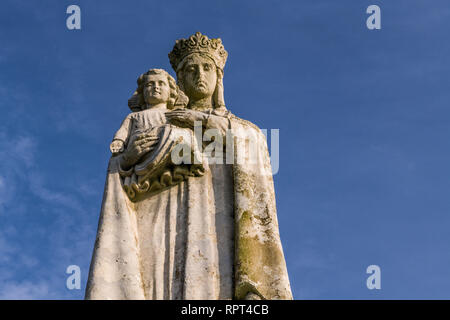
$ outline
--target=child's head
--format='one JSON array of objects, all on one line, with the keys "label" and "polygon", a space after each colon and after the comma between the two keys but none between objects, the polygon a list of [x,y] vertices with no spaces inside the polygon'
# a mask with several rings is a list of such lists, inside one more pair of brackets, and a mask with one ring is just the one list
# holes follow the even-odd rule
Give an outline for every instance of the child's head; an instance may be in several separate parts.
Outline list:
[{"label": "child's head", "polygon": [[159,69],[151,69],[140,76],[137,81],[138,86],[137,93],[139,96],[139,104],[143,106],[145,105],[150,106],[162,103],[166,103],[168,109],[172,108],[178,95],[177,85],[173,77],[168,74],[165,70]]}]

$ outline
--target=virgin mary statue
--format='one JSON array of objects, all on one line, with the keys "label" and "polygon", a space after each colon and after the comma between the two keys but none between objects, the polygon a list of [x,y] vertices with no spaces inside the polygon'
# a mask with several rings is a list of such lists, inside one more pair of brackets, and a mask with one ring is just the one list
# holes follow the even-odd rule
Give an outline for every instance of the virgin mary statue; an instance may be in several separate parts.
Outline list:
[{"label": "virgin mary statue", "polygon": [[[131,134],[133,120],[141,130],[125,143],[114,142],[114,154],[110,159],[96,240],[86,290],[86,299],[293,299],[278,229],[273,180],[266,138],[257,126],[233,115],[225,106],[223,95],[223,70],[228,56],[220,39],[210,39],[198,32],[187,39],[178,39],[169,55],[170,62],[177,75],[178,86],[170,81],[165,82],[162,71],[148,73],[138,78],[138,88],[132,100],[133,113],[124,121],[125,134]],[[170,104],[163,104],[167,83],[174,93]],[[186,103],[176,104],[177,96],[183,96]]]}]

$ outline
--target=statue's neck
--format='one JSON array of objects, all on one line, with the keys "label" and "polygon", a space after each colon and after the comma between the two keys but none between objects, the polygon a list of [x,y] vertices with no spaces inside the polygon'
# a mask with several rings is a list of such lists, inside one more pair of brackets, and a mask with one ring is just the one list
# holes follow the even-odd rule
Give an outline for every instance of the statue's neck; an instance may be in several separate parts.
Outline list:
[{"label": "statue's neck", "polygon": [[163,103],[159,103],[154,105],[146,104],[145,109],[152,109],[163,108],[167,108],[167,105],[164,101]]},{"label": "statue's neck", "polygon": [[192,101],[189,102],[188,108],[195,110],[204,111],[208,110],[213,108],[212,97],[206,97],[198,100]]}]

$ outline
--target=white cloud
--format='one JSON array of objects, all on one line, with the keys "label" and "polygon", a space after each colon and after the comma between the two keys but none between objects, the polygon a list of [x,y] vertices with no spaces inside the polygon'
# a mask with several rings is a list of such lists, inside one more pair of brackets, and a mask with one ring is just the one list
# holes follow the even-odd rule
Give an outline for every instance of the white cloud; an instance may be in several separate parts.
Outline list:
[{"label": "white cloud", "polygon": [[1,214],[3,206],[9,201],[7,194],[8,191],[7,191],[5,179],[3,176],[0,176],[0,214]]},{"label": "white cloud", "polygon": [[36,143],[33,137],[27,136],[20,136],[11,141],[11,146],[10,150],[15,158],[21,161],[28,167],[32,166],[34,158],[35,150],[35,145]]},{"label": "white cloud", "polygon": [[[86,190],[80,191],[77,185],[68,185],[67,191],[63,191],[51,186],[45,172],[39,169],[36,159],[39,144],[37,139],[26,132],[13,134],[5,130],[0,130],[0,215],[7,224],[0,225],[0,299],[53,299],[79,296],[80,292],[68,292],[65,287],[65,270],[68,264],[77,264],[83,267],[84,277],[88,273],[85,266],[87,255],[92,249],[94,236],[93,231],[84,221],[92,212],[87,210],[81,200],[89,192],[89,187],[85,185]],[[35,208],[43,208],[45,212],[58,213],[53,216],[47,216],[47,225],[30,224],[24,220],[8,219],[16,215],[35,215],[41,212]],[[27,241],[36,241],[45,248],[46,255],[34,250],[35,244]],[[30,198],[33,202],[26,201],[27,194],[32,194],[38,198]],[[78,177],[80,181],[84,181],[82,177]],[[95,183],[91,180],[90,185]]]},{"label": "white cloud", "polygon": [[44,201],[48,202],[80,211],[82,207],[81,203],[73,196],[50,189],[47,185],[46,180],[44,175],[36,170],[35,159],[38,144],[37,140],[30,135],[23,133],[20,136],[8,135],[3,130],[0,134],[0,150],[4,150],[0,155],[0,168],[3,175],[0,178],[0,213],[8,203],[14,202],[14,191],[18,185],[26,186],[26,192],[30,192],[34,194]]},{"label": "white cloud", "polygon": [[16,299],[20,300],[43,299],[48,299],[49,295],[49,288],[47,284],[42,282],[38,283],[34,283],[26,281],[24,282],[8,282],[1,284],[0,288],[0,300],[9,300]]},{"label": "white cloud", "polygon": [[40,173],[32,172],[27,179],[29,179],[30,191],[41,199],[52,204],[69,208],[79,212],[83,211],[82,206],[78,199],[65,193],[54,190],[49,189],[45,184],[45,179]]},{"label": "white cloud", "polygon": [[6,131],[0,131],[0,150],[2,151],[0,154],[0,167],[3,173],[13,171],[17,173],[23,172],[23,166],[32,167],[36,151],[37,141],[29,134],[23,133],[19,135],[8,134]]},{"label": "white cloud", "polygon": [[3,265],[8,262],[12,261],[12,255],[16,250],[15,246],[8,242],[6,238],[4,236],[0,235],[0,264]]},{"label": "white cloud", "polygon": [[26,186],[27,184],[26,177],[28,172],[33,165],[36,151],[36,140],[30,135],[23,133],[16,136],[8,134],[4,131],[0,131],[0,150],[2,151],[0,154],[0,215],[4,214],[6,206],[14,202],[15,195],[18,185]]}]

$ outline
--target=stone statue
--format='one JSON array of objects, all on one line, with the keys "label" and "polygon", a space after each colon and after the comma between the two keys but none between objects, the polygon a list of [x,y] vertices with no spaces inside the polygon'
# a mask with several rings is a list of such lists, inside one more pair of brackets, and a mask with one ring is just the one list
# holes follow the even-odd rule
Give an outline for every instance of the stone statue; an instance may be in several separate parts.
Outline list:
[{"label": "stone statue", "polygon": [[169,56],[170,62],[177,75],[178,86],[165,70],[152,69],[138,78],[138,88],[128,103],[133,112],[126,118],[117,132],[110,147],[113,155],[110,159],[97,236],[86,291],[86,299],[292,299],[291,291],[278,229],[272,174],[265,136],[254,124],[234,116],[225,106],[222,80],[227,54],[220,39],[210,39],[198,32],[187,39],[178,40]]}]

